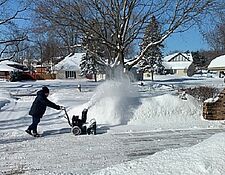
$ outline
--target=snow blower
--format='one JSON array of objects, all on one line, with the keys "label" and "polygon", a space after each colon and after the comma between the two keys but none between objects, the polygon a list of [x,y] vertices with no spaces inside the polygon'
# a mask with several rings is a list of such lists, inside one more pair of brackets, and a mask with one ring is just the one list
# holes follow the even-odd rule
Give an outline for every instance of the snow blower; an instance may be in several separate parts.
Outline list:
[{"label": "snow blower", "polygon": [[71,132],[76,136],[77,135],[86,134],[90,135],[91,134],[96,135],[96,120],[94,118],[92,119],[88,122],[86,122],[87,120],[87,115],[88,109],[84,109],[82,112],[82,115],[80,120],[78,115],[74,115],[72,116],[72,120],[71,122],[68,114],[66,110],[66,108],[64,108],[65,114],[66,117],[64,117],[68,120],[68,124],[73,128],[71,128]]}]

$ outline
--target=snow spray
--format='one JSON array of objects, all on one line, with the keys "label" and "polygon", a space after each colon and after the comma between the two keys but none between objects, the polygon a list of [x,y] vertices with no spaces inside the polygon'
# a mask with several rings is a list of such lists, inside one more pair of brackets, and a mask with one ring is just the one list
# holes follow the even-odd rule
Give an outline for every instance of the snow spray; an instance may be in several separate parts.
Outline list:
[{"label": "snow spray", "polygon": [[98,86],[94,94],[90,100],[86,105],[86,109],[92,109],[89,111],[89,115],[95,118],[97,118],[96,119],[98,123],[107,124],[114,124],[112,125],[121,124],[125,124],[128,122],[132,115],[132,105],[136,104],[138,104],[133,102],[139,98],[136,98],[138,93],[137,89],[127,81],[116,81],[110,80],[105,82]]}]

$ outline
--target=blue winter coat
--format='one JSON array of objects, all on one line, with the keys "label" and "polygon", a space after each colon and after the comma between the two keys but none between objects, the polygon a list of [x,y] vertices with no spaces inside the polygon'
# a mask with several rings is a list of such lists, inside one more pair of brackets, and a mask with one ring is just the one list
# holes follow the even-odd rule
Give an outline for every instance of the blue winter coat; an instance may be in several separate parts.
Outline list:
[{"label": "blue winter coat", "polygon": [[40,118],[42,118],[42,117],[44,114],[46,110],[47,106],[58,110],[60,109],[60,106],[55,104],[56,103],[54,103],[47,99],[47,97],[44,93],[43,90],[41,90],[37,92],[37,96],[34,101],[29,112],[29,115]]}]

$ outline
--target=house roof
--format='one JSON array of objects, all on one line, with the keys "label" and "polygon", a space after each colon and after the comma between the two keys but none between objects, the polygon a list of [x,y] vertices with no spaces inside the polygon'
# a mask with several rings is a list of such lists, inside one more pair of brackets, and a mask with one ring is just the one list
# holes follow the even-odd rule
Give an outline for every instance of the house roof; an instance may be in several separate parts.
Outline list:
[{"label": "house roof", "polygon": [[[162,65],[167,69],[188,69],[188,68],[192,63],[193,61],[192,54],[188,53],[189,54],[185,53],[181,53],[180,52],[176,53],[166,56],[161,60],[163,60]],[[181,56],[185,58],[187,60],[185,61],[173,61],[177,56]]]},{"label": "house roof", "polygon": [[12,67],[5,64],[0,64],[0,71],[9,72],[16,70],[18,69]]},{"label": "house roof", "polygon": [[0,64],[9,65],[22,65],[20,63],[8,60],[3,60],[5,61],[0,61]]},{"label": "house roof", "polygon": [[82,57],[86,55],[85,53],[77,53],[73,54],[70,54],[67,56],[61,61],[57,64],[55,66],[55,70],[61,70],[76,71],[80,70],[80,64]]},{"label": "house roof", "polygon": [[212,68],[210,69],[215,68],[225,68],[225,55],[224,55],[217,57],[211,61],[208,67],[209,69]]},{"label": "house roof", "polygon": [[170,61],[174,58],[179,55],[181,55],[189,61],[193,62],[191,61],[193,61],[192,54],[190,53],[183,53],[180,52],[176,53],[169,55],[166,56],[161,60],[169,62]]},{"label": "house roof", "polygon": [[13,61],[7,60],[3,60],[5,61],[0,61],[0,71],[12,71],[19,70],[16,68],[12,66],[16,65],[19,66],[22,64]]},{"label": "house roof", "polygon": [[162,62],[162,65],[167,69],[188,69],[188,67],[193,63],[191,62]]}]

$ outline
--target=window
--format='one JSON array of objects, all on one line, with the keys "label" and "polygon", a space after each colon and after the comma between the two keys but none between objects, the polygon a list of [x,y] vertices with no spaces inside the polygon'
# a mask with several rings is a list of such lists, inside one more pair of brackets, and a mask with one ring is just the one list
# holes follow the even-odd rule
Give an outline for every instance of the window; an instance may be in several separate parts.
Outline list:
[{"label": "window", "polygon": [[74,71],[65,71],[65,74],[66,78],[76,78],[76,72]]}]

